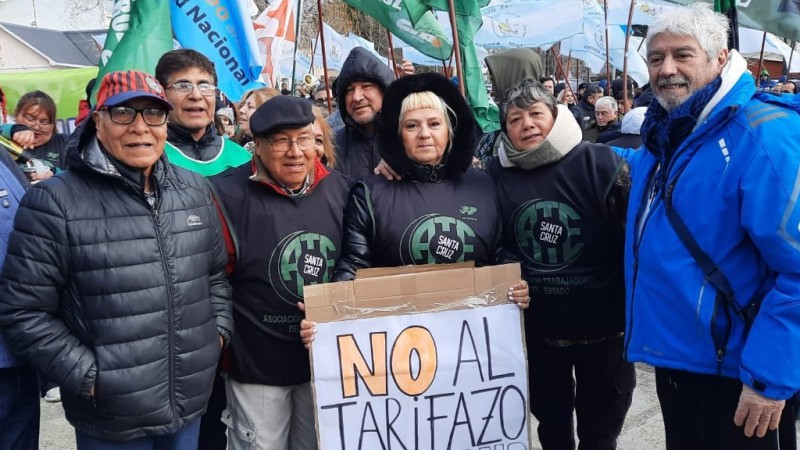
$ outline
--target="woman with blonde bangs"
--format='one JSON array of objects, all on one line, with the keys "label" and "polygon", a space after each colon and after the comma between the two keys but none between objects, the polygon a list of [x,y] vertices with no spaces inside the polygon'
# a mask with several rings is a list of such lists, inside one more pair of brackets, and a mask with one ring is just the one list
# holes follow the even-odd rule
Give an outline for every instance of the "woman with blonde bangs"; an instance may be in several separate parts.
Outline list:
[{"label": "woman with blonde bangs", "polygon": [[[381,175],[371,175],[353,185],[344,214],[342,252],[336,263],[331,281],[354,280],[357,270],[372,267],[391,267],[407,265],[438,264],[473,261],[477,267],[507,262],[506,253],[499,247],[502,227],[492,179],[485,173],[470,166],[480,131],[468,105],[455,86],[446,78],[434,72],[402,77],[391,84],[385,91],[377,136],[381,156],[402,178],[397,181],[389,181]],[[528,284],[522,280],[508,290],[508,300],[517,303],[522,310],[529,305]],[[307,347],[313,340],[313,323],[305,320],[301,324],[301,336]]]}]

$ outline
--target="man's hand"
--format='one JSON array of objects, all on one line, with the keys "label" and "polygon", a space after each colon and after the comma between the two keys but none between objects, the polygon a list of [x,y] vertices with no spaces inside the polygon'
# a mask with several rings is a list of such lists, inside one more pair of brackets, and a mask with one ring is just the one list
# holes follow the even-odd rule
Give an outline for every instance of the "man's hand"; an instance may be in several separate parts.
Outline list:
[{"label": "man's hand", "polygon": [[785,401],[781,400],[773,400],[762,396],[746,385],[744,384],[734,418],[734,422],[736,426],[744,426],[744,432],[747,437],[752,437],[754,434],[760,438],[765,436],[767,429],[772,430],[777,430]]},{"label": "man's hand", "polygon": [[[304,318],[300,324],[300,334],[301,340],[303,344],[306,349],[310,349],[316,333],[316,322],[311,321]],[[305,306],[303,302],[298,302],[297,306],[301,311],[305,312]]]},{"label": "man's hand", "polygon": [[384,176],[388,181],[398,180],[398,181],[402,179],[402,176],[393,169],[382,159],[378,164],[374,170],[374,174]]},{"label": "man's hand", "polygon": [[399,71],[399,76],[413,75],[415,73],[415,69],[413,64],[410,60],[404,59],[401,64],[397,67]]}]

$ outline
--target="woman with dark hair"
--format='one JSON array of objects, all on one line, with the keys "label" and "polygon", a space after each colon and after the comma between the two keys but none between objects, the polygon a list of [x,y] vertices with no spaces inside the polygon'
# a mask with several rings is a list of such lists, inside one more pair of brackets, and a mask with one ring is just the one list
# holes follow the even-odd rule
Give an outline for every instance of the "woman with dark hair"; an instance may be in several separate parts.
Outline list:
[{"label": "woman with dark hair", "polygon": [[625,295],[623,273],[624,228],[629,185],[626,165],[608,146],[583,142],[581,128],[565,105],[557,103],[551,94],[537,81],[525,80],[510,88],[501,107],[501,134],[486,168],[496,184],[497,199],[504,225],[502,244],[522,265],[523,278],[531,285],[532,305],[525,313],[525,331],[528,355],[531,411],[539,421],[538,435],[544,449],[574,449],[573,413],[577,414],[577,433],[581,448],[613,449],[631,403],[635,379],[634,367],[623,359],[623,335],[625,324]]},{"label": "woman with dark hair", "polygon": [[56,132],[56,105],[54,101],[48,94],[37,90],[23,95],[17,103],[14,113],[15,124],[8,124],[0,127],[0,131],[4,137],[11,139],[25,149],[24,155],[26,160],[38,160],[41,164],[28,163],[23,169],[31,181],[39,181],[49,178],[57,171],[63,169],[67,139],[67,135]]}]

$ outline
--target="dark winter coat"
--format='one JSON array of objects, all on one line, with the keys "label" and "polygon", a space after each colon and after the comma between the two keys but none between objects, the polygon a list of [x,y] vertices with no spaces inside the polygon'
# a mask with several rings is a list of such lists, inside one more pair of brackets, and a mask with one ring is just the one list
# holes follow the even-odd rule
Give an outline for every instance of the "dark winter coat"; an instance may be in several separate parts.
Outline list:
[{"label": "dark winter coat", "polygon": [[355,180],[360,179],[370,174],[380,161],[380,156],[374,141],[374,135],[367,132],[352,119],[347,112],[345,96],[348,86],[354,81],[370,81],[375,83],[384,91],[395,79],[393,72],[386,64],[364,48],[357,47],[352,50],[343,64],[337,82],[336,95],[340,113],[345,126],[337,131],[335,135],[336,155],[337,162],[336,170]]},{"label": "dark winter coat", "polygon": [[21,201],[0,282],[0,326],[16,352],[61,387],[63,405],[68,421],[80,431],[101,439],[127,440],[149,435],[172,434],[205,412],[220,351],[220,334],[229,340],[233,327],[230,311],[230,287],[224,275],[226,256],[219,219],[203,177],[170,165],[162,157],[153,170],[151,185],[156,197],[152,207],[143,191],[139,174],[115,161],[98,146],[92,121],[87,123],[76,146],[68,150],[67,170],[31,188]]}]

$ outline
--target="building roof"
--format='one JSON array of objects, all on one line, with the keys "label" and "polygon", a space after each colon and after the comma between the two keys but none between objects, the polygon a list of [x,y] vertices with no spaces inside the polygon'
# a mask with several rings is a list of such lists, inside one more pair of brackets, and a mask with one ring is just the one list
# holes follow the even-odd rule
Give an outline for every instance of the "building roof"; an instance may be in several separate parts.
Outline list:
[{"label": "building roof", "polygon": [[0,27],[32,49],[51,61],[53,65],[76,66],[96,66],[99,60],[101,49],[92,35],[105,34],[107,30],[64,31],[25,26],[0,22]]}]

